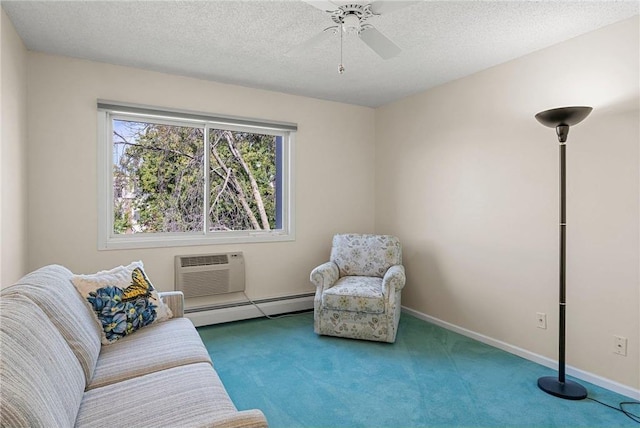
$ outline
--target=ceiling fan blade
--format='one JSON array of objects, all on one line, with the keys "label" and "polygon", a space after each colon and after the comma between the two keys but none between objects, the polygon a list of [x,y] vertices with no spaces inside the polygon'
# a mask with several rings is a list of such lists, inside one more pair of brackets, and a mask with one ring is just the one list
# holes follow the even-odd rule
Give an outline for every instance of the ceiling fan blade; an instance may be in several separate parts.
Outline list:
[{"label": "ceiling fan blade", "polygon": [[338,5],[335,4],[330,1],[326,0],[301,0],[308,4],[318,9],[325,11],[333,11],[338,9]]},{"label": "ceiling fan blade", "polygon": [[327,28],[304,42],[296,46],[284,54],[287,56],[298,56],[302,54],[308,50],[319,44],[325,40],[330,38],[336,33],[338,26],[333,26]]},{"label": "ceiling fan blade", "polygon": [[389,13],[419,2],[417,1],[396,1],[374,0],[371,4],[371,11],[377,15]]},{"label": "ceiling fan blade", "polygon": [[389,39],[376,29],[372,27],[368,27],[360,32],[360,38],[375,52],[384,59],[389,59],[398,55],[402,50]]}]

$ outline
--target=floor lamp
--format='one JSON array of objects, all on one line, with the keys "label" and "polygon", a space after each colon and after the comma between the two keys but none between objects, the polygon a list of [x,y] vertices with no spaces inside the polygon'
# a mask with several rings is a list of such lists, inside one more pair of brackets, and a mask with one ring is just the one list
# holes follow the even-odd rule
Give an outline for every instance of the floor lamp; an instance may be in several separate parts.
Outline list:
[{"label": "floor lamp", "polygon": [[592,107],[565,107],[547,110],[536,114],[535,118],[542,124],[556,129],[559,142],[560,154],[560,245],[559,294],[559,351],[558,378],[551,376],[538,378],[538,387],[548,393],[557,397],[573,400],[580,400],[587,397],[587,389],[575,382],[565,379],[565,341],[566,319],[566,277],[565,273],[566,251],[566,142],[570,127],[579,123],[587,117],[592,112]]}]

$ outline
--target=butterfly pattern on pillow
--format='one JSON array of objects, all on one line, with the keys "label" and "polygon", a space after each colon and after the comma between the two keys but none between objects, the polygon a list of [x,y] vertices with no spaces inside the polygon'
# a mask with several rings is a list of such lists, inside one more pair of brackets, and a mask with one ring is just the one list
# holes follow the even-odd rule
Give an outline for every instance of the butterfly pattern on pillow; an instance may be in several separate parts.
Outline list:
[{"label": "butterfly pattern on pillow", "polygon": [[152,285],[145,275],[141,268],[135,268],[132,272],[132,283],[124,289],[123,288],[122,299],[123,302],[135,300],[140,297],[146,298],[152,295],[152,291],[155,291]]}]

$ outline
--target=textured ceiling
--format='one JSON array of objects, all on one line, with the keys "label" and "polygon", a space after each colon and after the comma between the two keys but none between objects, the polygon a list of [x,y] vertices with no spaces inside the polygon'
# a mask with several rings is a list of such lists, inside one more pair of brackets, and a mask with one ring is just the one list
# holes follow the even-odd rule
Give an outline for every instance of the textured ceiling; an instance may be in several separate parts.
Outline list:
[{"label": "textured ceiling", "polygon": [[275,91],[366,106],[376,107],[462,77],[638,14],[639,1],[501,1],[418,1],[404,8],[372,18],[368,21],[403,50],[397,57],[383,61],[355,35],[344,36],[344,75],[337,72],[340,61],[340,42],[338,36],[332,37],[296,56],[287,56],[287,52],[334,23],[328,14],[302,1],[3,1],[2,5],[28,49],[56,54],[148,69]]}]

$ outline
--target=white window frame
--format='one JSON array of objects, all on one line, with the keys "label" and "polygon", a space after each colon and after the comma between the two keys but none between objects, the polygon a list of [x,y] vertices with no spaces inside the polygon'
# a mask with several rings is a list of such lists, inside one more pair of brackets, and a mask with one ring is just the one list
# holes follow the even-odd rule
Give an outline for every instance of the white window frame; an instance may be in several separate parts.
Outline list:
[{"label": "white window frame", "polygon": [[[295,240],[294,179],[294,142],[297,125],[283,122],[273,122],[179,110],[175,110],[98,100],[97,124],[98,132],[97,144],[98,218],[98,249],[103,250],[205,245],[291,241]],[[209,217],[205,216],[204,230],[197,232],[114,234],[113,159],[113,132],[112,125],[114,119],[143,121],[181,126],[204,127],[205,153],[208,153],[209,137],[209,129],[223,129],[271,135],[282,136],[282,181],[281,185],[282,205],[281,220],[282,228],[273,230],[209,231]],[[208,183],[208,156],[205,156],[205,183]],[[208,192],[205,192],[204,208],[208,206],[209,200]]]}]

